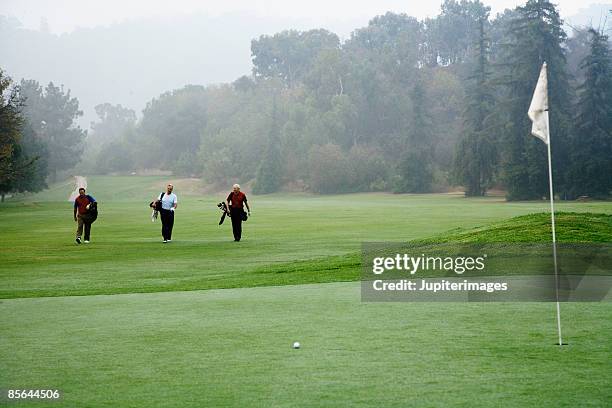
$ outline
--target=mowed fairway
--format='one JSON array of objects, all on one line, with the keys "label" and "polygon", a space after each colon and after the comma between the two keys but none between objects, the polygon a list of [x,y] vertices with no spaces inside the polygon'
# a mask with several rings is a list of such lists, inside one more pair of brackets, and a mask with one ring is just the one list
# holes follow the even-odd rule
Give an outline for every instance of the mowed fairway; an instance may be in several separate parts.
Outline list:
[{"label": "mowed fairway", "polygon": [[[358,282],[302,283],[354,280],[356,266],[347,267],[341,260],[358,252],[362,241],[403,241],[437,235],[453,229],[475,227],[522,214],[547,210],[545,202],[507,203],[500,198],[468,199],[453,195],[422,195],[361,194],[328,196],[293,194],[250,196],[254,216],[244,225],[245,241],[233,243],[229,224],[218,227],[217,196],[198,196],[179,180],[175,183],[180,202],[173,243],[162,245],[158,224],[150,222],[147,204],[165,182],[158,178],[101,177],[89,179],[89,192],[100,201],[101,216],[93,227],[91,246],[74,245],[71,205],[63,200],[70,190],[68,183],[20,202],[9,202],[0,206],[0,297],[0,388],[50,388],[63,390],[64,398],[53,406],[80,407],[325,406],[606,406],[612,399],[612,305],[608,303],[562,304],[568,347],[556,347],[554,304],[361,303]],[[612,202],[558,203],[561,211],[612,213]],[[303,344],[300,350],[290,349],[296,339]]]},{"label": "mowed fairway", "polygon": [[[288,194],[249,197],[254,214],[244,225],[243,242],[233,243],[229,219],[219,227],[220,213],[215,205],[227,195],[201,196],[192,193],[190,181],[175,181],[179,202],[172,244],[161,243],[160,222],[151,223],[148,204],[164,185],[164,179],[148,177],[95,177],[90,179],[88,191],[100,202],[100,217],[92,226],[92,244],[77,246],[74,242],[75,224],[72,219],[72,205],[66,201],[72,186],[66,183],[22,202],[9,202],[0,206],[0,256],[2,260],[0,297],[18,297],[105,294],[203,289],[353,280],[357,277],[357,266],[345,272],[336,268],[346,255],[357,254],[363,241],[405,241],[437,235],[453,229],[477,227],[519,215],[548,210],[546,202],[506,203],[502,198],[466,199],[458,195],[420,195],[358,194],[323,196]],[[612,202],[559,203],[558,211],[584,211],[612,213]],[[285,273],[294,268],[297,260],[300,269],[294,273]],[[335,272],[329,275],[324,268],[330,268]]]}]

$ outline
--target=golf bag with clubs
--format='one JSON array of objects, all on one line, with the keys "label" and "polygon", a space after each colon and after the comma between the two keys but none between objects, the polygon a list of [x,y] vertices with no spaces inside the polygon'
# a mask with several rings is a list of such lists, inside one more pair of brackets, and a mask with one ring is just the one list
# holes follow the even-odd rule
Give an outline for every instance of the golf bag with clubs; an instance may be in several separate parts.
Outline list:
[{"label": "golf bag with clubs", "polygon": [[[223,213],[219,222],[219,225],[223,224],[225,220],[226,216],[232,217],[231,216],[231,215],[226,203],[227,202],[221,202],[217,204],[217,206]],[[243,210],[241,216],[243,222],[247,221],[248,217],[247,213]]]}]

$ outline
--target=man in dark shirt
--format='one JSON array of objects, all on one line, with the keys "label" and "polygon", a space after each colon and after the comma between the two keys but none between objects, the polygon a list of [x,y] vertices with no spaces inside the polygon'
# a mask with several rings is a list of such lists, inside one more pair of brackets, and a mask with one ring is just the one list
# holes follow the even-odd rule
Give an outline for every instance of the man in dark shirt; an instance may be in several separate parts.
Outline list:
[{"label": "man in dark shirt", "polygon": [[88,215],[88,211],[90,207],[90,204],[97,201],[91,196],[86,194],[85,188],[81,187],[79,190],[79,196],[75,199],[74,206],[74,221],[78,223],[78,226],[76,234],[76,243],[81,244],[81,238],[84,228],[84,243],[88,244],[90,241],[90,232],[92,220]]},{"label": "man in dark shirt", "polygon": [[233,184],[233,191],[227,196],[227,203],[232,224],[234,239],[237,242],[241,240],[242,226],[244,211],[244,206],[246,206],[250,217],[250,208],[245,194],[240,191],[240,186],[237,184]]}]

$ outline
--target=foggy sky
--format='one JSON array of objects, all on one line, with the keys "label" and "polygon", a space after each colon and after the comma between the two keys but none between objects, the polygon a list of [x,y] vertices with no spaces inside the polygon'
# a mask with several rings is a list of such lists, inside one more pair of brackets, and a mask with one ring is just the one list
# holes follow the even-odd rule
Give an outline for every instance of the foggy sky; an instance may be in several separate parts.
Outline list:
[{"label": "foggy sky", "polygon": [[[92,107],[100,103],[123,104],[139,113],[147,101],[163,92],[179,88],[187,84],[203,84],[230,82],[251,71],[250,41],[262,34],[273,34],[284,29],[298,29],[327,28],[345,41],[353,30],[367,26],[369,20],[388,11],[407,14],[421,19],[439,15],[441,0],[232,0],[228,1],[168,0],[0,0],[0,15],[14,17],[27,29],[38,30],[44,27],[59,36],[40,36],[40,40],[27,40],[11,47],[12,40],[0,38],[0,62],[3,69],[16,80],[31,78],[45,84],[50,81],[64,85],[77,97],[85,114],[78,122],[85,128],[96,118]],[[572,24],[589,24],[572,17],[588,7],[590,1],[572,0],[557,0],[562,18]],[[492,18],[498,12],[524,4],[526,0],[484,0],[492,9]],[[598,26],[601,12],[592,10],[581,15]],[[612,0],[593,1],[605,5],[604,10],[612,8]]]},{"label": "foggy sky", "polygon": [[[229,13],[251,13],[259,17],[271,17],[290,20],[301,20],[313,26],[325,27],[337,33],[342,37],[347,37],[352,28],[364,26],[374,16],[390,11],[399,13],[404,12],[417,18],[432,17],[438,14],[441,1],[431,0],[298,0],[233,0],[229,1],[209,0],[75,0],[0,0],[0,14],[16,17],[27,28],[39,29],[42,18],[47,21],[50,31],[58,34],[72,31],[78,27],[91,27],[111,24],[134,19],[200,12],[215,17]],[[589,3],[582,0],[556,0],[561,15],[568,16],[575,14]],[[524,3],[524,0],[485,0],[485,4],[491,7],[493,16],[507,8],[513,8]],[[612,4],[610,1],[600,1],[601,4]]]}]

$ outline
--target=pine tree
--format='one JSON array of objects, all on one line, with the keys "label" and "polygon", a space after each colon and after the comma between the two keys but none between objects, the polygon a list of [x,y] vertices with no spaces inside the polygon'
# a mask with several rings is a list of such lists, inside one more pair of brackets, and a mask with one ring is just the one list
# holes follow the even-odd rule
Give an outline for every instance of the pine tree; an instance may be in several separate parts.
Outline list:
[{"label": "pine tree", "polygon": [[407,150],[399,164],[399,173],[400,177],[395,187],[395,192],[420,193],[427,193],[431,191],[434,177],[433,166],[433,156],[434,146],[433,135],[431,131],[432,123],[427,111],[425,90],[420,80],[416,81],[411,96],[413,109],[412,122],[412,132],[410,132]]},{"label": "pine tree", "polygon": [[22,137],[19,145],[18,154],[18,170],[15,174],[13,186],[13,191],[20,192],[37,192],[47,188],[46,177],[47,179],[47,160],[48,154],[46,145],[40,139],[26,118],[22,127]]},{"label": "pine tree", "polygon": [[25,100],[23,115],[34,130],[41,143],[46,146],[46,163],[52,181],[57,181],[57,172],[72,168],[80,161],[84,148],[84,143],[86,132],[76,124],[76,119],[84,114],[79,109],[79,101],[70,95],[70,91],[64,91],[63,86],[59,87],[50,82],[44,90],[36,80],[21,80],[20,91]]},{"label": "pine tree", "polygon": [[264,157],[259,166],[257,171],[255,184],[253,190],[254,194],[267,194],[276,192],[280,189],[282,178],[282,160],[280,148],[280,138],[279,134],[276,104],[276,100],[274,98],[270,130],[266,149]]},{"label": "pine tree", "polygon": [[576,109],[577,113],[575,118],[576,132],[572,142],[572,167],[568,179],[570,197],[574,198],[581,195],[600,197],[608,196],[612,188],[612,60],[607,36],[590,28],[590,53],[582,60],[581,68],[584,72],[584,81],[579,89],[579,97]]},{"label": "pine tree", "polygon": [[496,156],[494,143],[491,139],[491,116],[494,100],[490,84],[489,55],[489,41],[485,34],[485,27],[486,15],[479,20],[479,33],[478,40],[475,46],[475,66],[472,74],[467,81],[465,103],[465,109],[463,113],[464,128],[457,146],[454,171],[456,180],[466,187],[465,196],[484,196],[493,179]]},{"label": "pine tree", "polygon": [[509,200],[538,199],[548,195],[547,155],[545,145],[530,134],[531,124],[526,114],[542,64],[547,61],[548,69],[548,88],[551,141],[555,184],[563,186],[562,176],[567,168],[567,143],[570,133],[569,109],[570,97],[570,89],[566,67],[565,51],[563,47],[566,35],[562,28],[563,23],[554,5],[549,0],[529,0],[525,6],[516,8],[519,16],[510,25],[508,34],[511,40],[500,68],[504,68],[505,72],[501,80],[506,90],[497,109],[501,112],[499,128],[503,129],[502,148],[503,178]]}]

